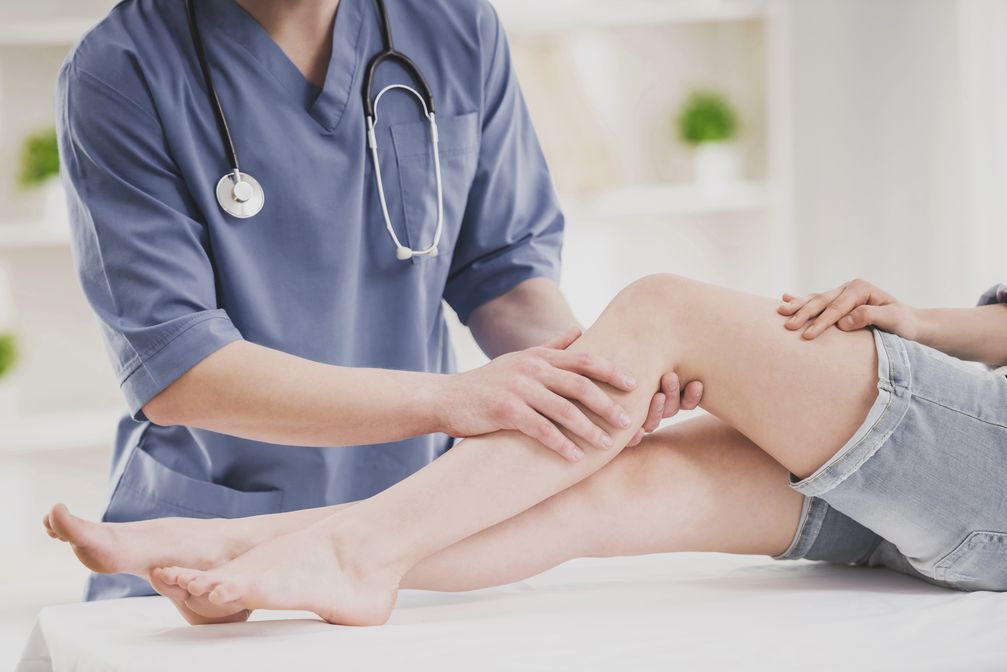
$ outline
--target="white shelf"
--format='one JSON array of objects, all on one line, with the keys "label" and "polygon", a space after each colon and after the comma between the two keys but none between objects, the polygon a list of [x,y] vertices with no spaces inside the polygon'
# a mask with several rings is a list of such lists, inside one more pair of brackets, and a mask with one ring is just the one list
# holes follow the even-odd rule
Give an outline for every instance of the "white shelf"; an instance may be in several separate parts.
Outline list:
[{"label": "white shelf", "polygon": [[0,23],[0,46],[56,46],[69,47],[76,43],[99,19],[100,18],[63,18],[33,19],[15,20]]},{"label": "white shelf", "polygon": [[770,187],[764,182],[741,182],[720,186],[706,186],[690,184],[660,184],[618,188],[586,196],[561,198],[567,213],[572,220],[650,219],[675,216],[728,213],[760,210],[771,206]]},{"label": "white shelf", "polygon": [[11,419],[0,419],[0,457],[32,455],[39,453],[91,448],[113,448],[118,421],[123,411],[111,410],[53,414]]},{"label": "white shelf", "polygon": [[39,222],[0,222],[0,254],[6,251],[14,251],[43,248],[64,247],[68,246],[70,241],[70,235],[68,230],[59,230]]},{"label": "white shelf", "polygon": [[764,18],[769,10],[768,0],[620,0],[616,2],[609,0],[491,0],[509,32],[535,33],[644,26],[657,24],[737,21]]}]

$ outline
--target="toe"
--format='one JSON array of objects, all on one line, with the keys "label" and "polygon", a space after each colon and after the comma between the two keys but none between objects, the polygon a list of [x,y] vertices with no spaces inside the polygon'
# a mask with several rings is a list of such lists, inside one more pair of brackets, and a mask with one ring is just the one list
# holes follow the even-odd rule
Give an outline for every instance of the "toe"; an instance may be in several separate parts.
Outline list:
[{"label": "toe", "polygon": [[241,581],[230,580],[232,581],[220,582],[209,595],[209,600],[214,604],[220,606],[232,604],[239,605],[246,595],[245,585]]},{"label": "toe", "polygon": [[86,545],[89,539],[87,522],[73,515],[64,504],[60,503],[53,506],[47,517],[47,526],[61,539],[77,545]]},{"label": "toe", "polygon": [[220,583],[220,579],[211,574],[200,572],[186,587],[190,595],[195,596],[200,596],[205,595],[210,592]]},{"label": "toe", "polygon": [[203,573],[199,571],[181,567],[170,567],[165,569],[162,575],[165,579],[168,582],[188,590],[189,584],[196,580]]},{"label": "toe", "polygon": [[73,523],[72,516],[66,506],[61,503],[55,504],[47,515],[45,524],[47,528],[51,530],[61,538],[66,539],[70,538],[69,533]]},{"label": "toe", "polygon": [[189,597],[189,593],[183,588],[179,586],[173,581],[168,580],[168,574],[169,570],[163,569],[155,569],[151,571],[149,579],[152,586],[158,593],[170,599],[174,602],[183,601]]},{"label": "toe", "polygon": [[158,580],[170,586],[180,586],[179,577],[179,569],[171,566],[166,568],[156,568],[152,570],[152,574],[156,574]]},{"label": "toe", "polygon": [[218,623],[229,623],[247,620],[250,613],[240,607],[236,607],[229,609],[223,609],[207,602],[206,598],[193,598],[185,589],[175,585],[167,583],[164,579],[167,570],[153,570],[150,576],[151,583],[157,592],[169,599],[187,622],[191,625],[202,625]]}]

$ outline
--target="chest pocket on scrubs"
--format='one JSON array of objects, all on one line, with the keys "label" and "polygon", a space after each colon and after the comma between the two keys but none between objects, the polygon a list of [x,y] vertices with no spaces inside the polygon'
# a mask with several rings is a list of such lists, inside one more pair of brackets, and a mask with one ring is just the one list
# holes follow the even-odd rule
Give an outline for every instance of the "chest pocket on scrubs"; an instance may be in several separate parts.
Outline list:
[{"label": "chest pocket on scrubs", "polygon": [[[436,182],[429,126],[426,120],[391,125],[392,134],[402,201],[408,245],[414,248],[422,248],[432,244],[437,222]],[[477,112],[456,116],[438,116],[439,150],[441,162],[444,202],[444,231],[439,257],[414,258],[414,262],[442,258],[449,259],[457,237],[477,163],[480,137]]]}]

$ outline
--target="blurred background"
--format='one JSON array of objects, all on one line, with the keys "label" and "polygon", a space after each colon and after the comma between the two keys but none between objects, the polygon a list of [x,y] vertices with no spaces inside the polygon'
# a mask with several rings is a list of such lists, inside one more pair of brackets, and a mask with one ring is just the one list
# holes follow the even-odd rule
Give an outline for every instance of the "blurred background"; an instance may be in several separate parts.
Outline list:
[{"label": "blurred background", "polygon": [[[671,271],[760,293],[816,291],[860,275],[919,305],[968,304],[1007,273],[1007,1],[996,0],[495,0],[507,28],[524,90],[569,217],[563,284],[582,322],[590,323],[619,288],[647,272]],[[101,515],[115,418],[124,409],[92,317],[74,277],[52,129],[54,77],[69,48],[115,3],[110,0],[0,0],[0,512],[0,668],[15,660],[40,606],[79,599],[84,574],[66,550],[41,532],[40,517],[52,501],[65,500],[86,516]],[[460,326],[455,339],[466,368],[483,360]]]}]

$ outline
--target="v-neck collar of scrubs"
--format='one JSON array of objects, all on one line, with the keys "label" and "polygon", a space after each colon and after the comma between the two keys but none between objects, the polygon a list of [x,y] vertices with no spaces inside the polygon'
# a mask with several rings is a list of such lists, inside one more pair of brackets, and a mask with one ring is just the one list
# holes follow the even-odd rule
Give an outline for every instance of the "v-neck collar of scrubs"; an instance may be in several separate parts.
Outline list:
[{"label": "v-neck collar of scrubs", "polygon": [[[259,22],[233,0],[215,0],[198,4],[207,7],[207,22],[241,45],[290,96],[327,132],[332,132],[338,124],[347,106],[361,59],[358,48],[364,11],[363,0],[340,0],[333,29],[331,55],[323,87],[319,88],[308,80]],[[215,64],[219,69],[227,64]],[[257,82],[248,86],[258,86]]]}]

